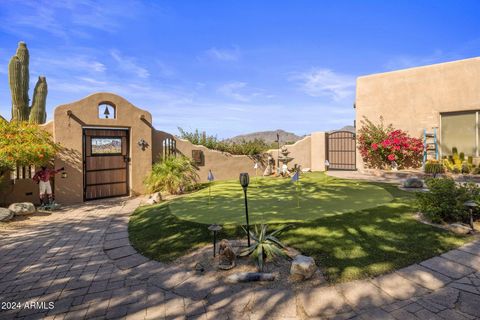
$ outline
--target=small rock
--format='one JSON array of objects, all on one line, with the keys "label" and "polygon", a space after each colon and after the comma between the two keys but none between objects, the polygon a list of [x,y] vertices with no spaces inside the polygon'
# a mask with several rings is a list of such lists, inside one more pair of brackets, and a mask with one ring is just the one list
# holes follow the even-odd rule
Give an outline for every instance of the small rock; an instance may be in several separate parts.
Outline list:
[{"label": "small rock", "polygon": [[407,188],[423,188],[423,181],[420,179],[416,177],[412,177],[407,179],[406,179],[403,184],[404,187]]},{"label": "small rock", "polygon": [[290,270],[290,274],[294,276],[302,276],[304,280],[305,279],[308,279],[312,277],[317,269],[317,267],[315,263],[315,260],[311,257],[301,255],[297,255],[292,262],[291,268]]},{"label": "small rock", "polygon": [[469,234],[471,231],[472,230],[470,226],[460,223],[451,223],[453,224],[448,225],[448,229],[457,234]]},{"label": "small rock", "polygon": [[31,203],[27,202],[22,202],[24,203],[14,203],[10,205],[8,209],[14,213],[14,215],[18,216],[21,215],[27,215],[32,214],[36,212],[36,210],[35,206]]},{"label": "small rock", "polygon": [[0,208],[0,222],[3,222],[11,220],[13,218],[14,214],[13,212],[6,208]]},{"label": "small rock", "polygon": [[148,200],[146,202],[147,205],[151,205],[159,203],[162,201],[161,193],[159,192],[157,192],[150,195]]},{"label": "small rock", "polygon": [[159,192],[155,192],[157,193],[153,193],[150,198],[153,199],[154,202],[156,203],[160,203],[162,200],[161,193]]}]

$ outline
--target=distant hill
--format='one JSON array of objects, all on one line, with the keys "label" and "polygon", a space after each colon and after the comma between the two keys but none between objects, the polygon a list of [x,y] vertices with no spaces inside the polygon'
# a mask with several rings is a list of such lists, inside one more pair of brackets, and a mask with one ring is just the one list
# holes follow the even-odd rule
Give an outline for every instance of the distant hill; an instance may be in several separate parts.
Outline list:
[{"label": "distant hill", "polygon": [[243,141],[241,140],[250,141],[256,139],[262,139],[268,143],[272,143],[276,141],[277,137],[277,133],[279,134],[281,143],[283,144],[287,142],[295,142],[303,138],[305,136],[299,136],[293,133],[289,132],[280,129],[276,129],[278,130],[270,131],[257,132],[236,136],[226,140],[236,142]]},{"label": "distant hill", "polygon": [[330,132],[337,131],[346,131],[355,132],[355,127],[353,126],[352,126],[349,125],[345,126],[340,129],[330,131]]}]

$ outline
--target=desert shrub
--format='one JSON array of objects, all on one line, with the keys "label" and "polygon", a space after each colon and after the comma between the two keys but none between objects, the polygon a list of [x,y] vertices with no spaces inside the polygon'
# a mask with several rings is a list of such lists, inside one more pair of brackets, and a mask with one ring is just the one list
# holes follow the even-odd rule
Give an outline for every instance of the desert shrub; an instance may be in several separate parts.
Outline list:
[{"label": "desert shrub", "polygon": [[437,175],[445,172],[445,169],[442,163],[437,160],[429,160],[425,163],[424,172],[428,174],[432,174],[435,178]]},{"label": "desert shrub", "polygon": [[468,217],[468,213],[463,203],[468,200],[479,200],[480,190],[474,183],[456,184],[454,180],[450,178],[433,178],[426,180],[426,184],[430,191],[426,192],[418,193],[416,200],[418,208],[423,214],[433,222],[448,222],[465,221]]},{"label": "desert shrub", "polygon": [[416,168],[420,167],[422,161],[423,149],[423,144],[421,139],[411,137],[405,132],[401,130],[395,130],[391,124],[385,126],[383,122],[383,118],[380,118],[380,123],[376,124],[366,118],[362,119],[362,125],[358,132],[358,147],[361,155],[367,166],[374,168],[385,168],[391,165],[394,160],[400,169],[410,167]]},{"label": "desert shrub", "polygon": [[185,191],[190,190],[196,187],[198,178],[197,170],[189,158],[181,156],[183,157],[171,157],[163,159],[153,165],[151,173],[144,181],[147,188],[150,192],[154,192],[165,191],[171,194],[180,194]]},{"label": "desert shrub", "polygon": [[180,138],[187,140],[193,144],[202,145],[210,149],[225,152],[236,155],[258,155],[268,150],[276,147],[277,145],[269,144],[262,139],[256,139],[248,141],[244,140],[236,142],[228,140],[221,140],[212,135],[208,135],[204,132],[201,133],[197,128],[194,132],[188,132],[179,127],[178,129],[180,133]]}]

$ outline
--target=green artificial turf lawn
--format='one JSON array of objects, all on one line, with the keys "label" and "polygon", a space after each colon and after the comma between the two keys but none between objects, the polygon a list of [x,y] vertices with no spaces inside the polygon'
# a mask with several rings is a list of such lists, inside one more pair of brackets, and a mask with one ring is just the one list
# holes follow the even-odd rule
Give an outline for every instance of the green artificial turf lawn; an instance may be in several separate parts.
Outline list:
[{"label": "green artificial turf lawn", "polygon": [[[299,185],[292,183],[290,179],[278,178],[264,178],[252,179],[248,191],[249,216],[251,224],[262,223],[297,222],[315,220],[319,218],[370,208],[392,201],[392,196],[385,189],[368,183],[338,179],[333,178],[321,173],[309,173],[301,176]],[[213,184],[210,189],[206,188],[187,196],[173,200],[170,204],[170,212],[181,219],[207,224],[245,224],[245,211],[243,190],[238,181],[222,181]],[[209,203],[209,191],[212,196]]]},{"label": "green artificial turf lawn", "polygon": [[[303,197],[301,208],[297,210],[295,199],[290,199],[291,204],[281,200],[268,198],[284,194],[289,181],[276,179],[262,181],[269,192],[263,193],[258,191],[257,205],[263,205],[261,200],[272,203],[281,202],[262,217],[267,221],[277,221],[288,220],[290,227],[279,235],[280,240],[307,255],[313,256],[330,282],[341,282],[360,279],[385,273],[426,259],[458,246],[470,240],[470,237],[462,237],[440,229],[417,222],[412,216],[414,195],[387,184],[361,182],[329,178],[328,182],[323,174],[312,174],[307,177],[302,177]],[[203,201],[208,208],[208,189],[200,191],[172,201],[153,206],[140,207],[132,216],[129,225],[130,240],[136,249],[146,256],[156,260],[168,262],[183,255],[196,247],[211,243],[212,235],[207,228],[210,222],[232,222],[243,223],[244,213],[241,209],[237,212],[237,207],[244,203],[242,199],[231,199],[230,203],[232,208],[228,209],[228,199],[224,198],[228,194],[235,194],[233,182],[217,182],[214,189],[225,196],[217,195],[222,201],[223,214],[214,210],[212,205],[211,216],[205,216]],[[246,236],[240,226],[233,224],[226,224],[218,237],[232,239]],[[260,210],[256,206],[253,188],[248,188],[253,200],[250,204],[252,213],[252,223],[260,223]],[[316,198],[328,193],[335,197],[337,201],[320,200]],[[285,222],[270,224],[269,229],[274,230]],[[314,191],[320,195],[306,195],[306,189]],[[190,213],[181,210],[181,203],[189,208]],[[198,205],[200,214],[195,214],[194,202]],[[190,221],[194,217],[207,224]],[[222,184],[229,188],[222,192]],[[196,198],[193,202],[185,201],[190,198]],[[241,215],[238,219],[231,216],[235,214]],[[293,217],[285,216],[289,211]],[[190,220],[178,219],[182,216]],[[305,221],[299,221],[301,216]]]}]

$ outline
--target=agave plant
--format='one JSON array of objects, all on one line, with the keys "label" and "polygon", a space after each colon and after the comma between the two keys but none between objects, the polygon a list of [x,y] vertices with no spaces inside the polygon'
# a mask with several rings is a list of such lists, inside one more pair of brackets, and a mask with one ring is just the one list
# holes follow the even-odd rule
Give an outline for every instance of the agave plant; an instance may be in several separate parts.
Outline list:
[{"label": "agave plant", "polygon": [[277,257],[283,257],[288,258],[288,256],[283,249],[287,248],[276,238],[277,233],[278,234],[288,226],[283,226],[283,227],[267,235],[267,225],[262,224],[259,231],[257,226],[255,226],[255,233],[250,230],[250,237],[255,241],[252,245],[241,252],[239,256],[252,256],[256,261],[259,270],[262,271],[267,260],[272,260]]}]

